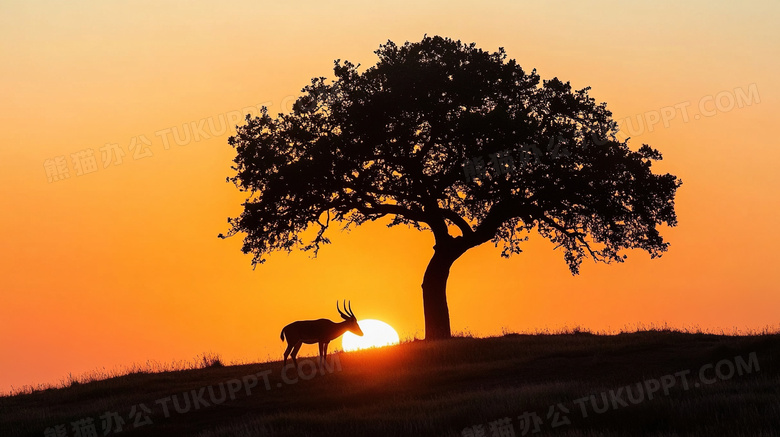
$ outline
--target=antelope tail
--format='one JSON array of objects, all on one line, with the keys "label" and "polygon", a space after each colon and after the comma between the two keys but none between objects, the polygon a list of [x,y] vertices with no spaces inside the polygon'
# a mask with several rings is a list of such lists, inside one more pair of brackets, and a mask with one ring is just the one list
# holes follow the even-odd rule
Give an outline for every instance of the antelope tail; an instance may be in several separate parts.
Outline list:
[{"label": "antelope tail", "polygon": [[284,341],[284,328],[281,332],[281,335],[280,336],[282,341]]}]

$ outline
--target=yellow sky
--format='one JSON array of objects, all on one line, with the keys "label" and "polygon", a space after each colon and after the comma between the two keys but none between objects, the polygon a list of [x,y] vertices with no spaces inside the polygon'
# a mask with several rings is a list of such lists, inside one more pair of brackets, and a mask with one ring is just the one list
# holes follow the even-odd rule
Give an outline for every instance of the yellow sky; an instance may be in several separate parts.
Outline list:
[{"label": "yellow sky", "polygon": [[[637,251],[622,265],[583,264],[580,276],[570,276],[559,250],[533,236],[524,253],[505,261],[490,244],[469,251],[453,266],[448,293],[453,330],[485,335],[578,325],[600,331],[653,323],[727,331],[777,326],[780,302],[776,262],[780,143],[773,129],[780,112],[778,73],[780,69],[780,5],[776,2],[587,2],[444,2],[260,2],[13,2],[0,4],[0,118],[3,140],[0,149],[0,194],[2,242],[0,257],[0,392],[22,385],[57,381],[69,374],[154,360],[170,362],[213,350],[229,360],[281,359],[280,327],[296,319],[336,317],[335,299],[350,298],[356,316],[389,322],[404,337],[424,335],[420,283],[433,246],[431,235],[375,223],[333,237],[315,261],[307,253],[277,254],[253,271],[238,238],[219,240],[216,235],[227,230],[226,218],[238,214],[243,197],[226,181],[233,155],[223,124],[263,103],[274,113],[284,110],[312,76],[331,77],[334,58],[371,66],[379,43],[421,40],[424,34],[449,36],[495,51],[500,45],[526,69],[537,68],[543,79],[557,76],[577,87],[592,86],[591,96],[608,103],[616,118],[633,122],[632,148],[647,142],[665,155],[657,170],[676,174],[685,182],[677,194],[678,228],[663,230],[671,251],[656,261]],[[71,156],[92,151],[98,167],[77,169]],[[58,156],[70,174],[65,180],[56,167]]]}]

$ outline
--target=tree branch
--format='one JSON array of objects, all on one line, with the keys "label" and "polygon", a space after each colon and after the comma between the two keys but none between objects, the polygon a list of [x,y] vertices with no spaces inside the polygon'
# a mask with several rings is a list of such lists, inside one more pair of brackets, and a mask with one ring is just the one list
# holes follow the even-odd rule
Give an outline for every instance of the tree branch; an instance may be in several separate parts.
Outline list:
[{"label": "tree branch", "polygon": [[466,220],[452,210],[442,208],[438,208],[438,212],[443,215],[443,217],[452,222],[460,229],[463,236],[465,236],[473,233],[473,230]]}]

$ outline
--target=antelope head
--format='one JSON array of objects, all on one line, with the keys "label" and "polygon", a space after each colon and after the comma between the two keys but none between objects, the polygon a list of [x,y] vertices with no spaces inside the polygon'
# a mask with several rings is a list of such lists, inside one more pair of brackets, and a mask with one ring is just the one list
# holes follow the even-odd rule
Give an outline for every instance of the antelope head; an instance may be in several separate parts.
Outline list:
[{"label": "antelope head", "polygon": [[349,304],[349,309],[347,309],[347,305],[344,304],[344,313],[340,309],[337,300],[337,309],[342,318],[346,321],[344,323],[347,328],[347,330],[358,336],[362,336],[364,335],[362,331],[354,314],[351,309],[351,301]]}]

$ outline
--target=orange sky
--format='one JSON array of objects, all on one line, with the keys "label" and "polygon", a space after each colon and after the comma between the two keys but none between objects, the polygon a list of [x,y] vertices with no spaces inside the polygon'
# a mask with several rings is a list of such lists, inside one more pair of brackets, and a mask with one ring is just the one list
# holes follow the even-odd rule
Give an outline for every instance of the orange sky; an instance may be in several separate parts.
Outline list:
[{"label": "orange sky", "polygon": [[[489,243],[467,253],[453,266],[448,292],[453,330],[485,335],[578,325],[600,331],[653,323],[716,330],[776,328],[780,299],[777,263],[780,141],[772,130],[780,113],[778,2],[653,2],[643,6],[603,0],[592,10],[577,2],[481,2],[478,9],[465,1],[427,2],[291,2],[234,1],[230,2],[4,2],[0,7],[0,110],[3,140],[0,150],[0,194],[2,242],[0,265],[0,393],[25,384],[47,383],[100,368],[113,369],[136,362],[188,360],[203,352],[217,352],[227,361],[281,359],[280,327],[299,318],[337,317],[335,299],[350,298],[357,317],[383,320],[396,328],[402,338],[423,334],[421,279],[432,250],[431,235],[375,223],[332,237],[333,243],[312,260],[307,253],[279,253],[253,271],[238,238],[219,240],[216,235],[227,230],[226,218],[238,214],[243,196],[226,180],[233,155],[220,123],[250,107],[265,103],[275,113],[284,110],[312,76],[331,76],[336,57],[369,66],[377,61],[373,52],[384,41],[419,41],[424,34],[450,36],[495,51],[500,45],[526,69],[537,68],[543,79],[557,76],[577,87],[592,86],[591,96],[608,103],[617,120],[633,117],[632,148],[646,141],[665,155],[657,170],[677,174],[684,183],[677,196],[679,227],[663,231],[672,248],[663,258],[651,261],[644,252],[630,253],[626,264],[605,266],[585,261],[578,277],[570,276],[559,250],[533,236],[524,253],[506,261]],[[91,150],[97,161],[96,170],[79,175],[70,155]],[[71,177],[49,183],[46,163],[62,155]],[[103,153],[114,143],[123,151],[122,163]],[[664,109],[675,117],[648,128],[646,121],[658,120]],[[182,137],[194,125],[210,138]]]}]

